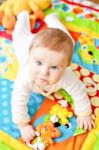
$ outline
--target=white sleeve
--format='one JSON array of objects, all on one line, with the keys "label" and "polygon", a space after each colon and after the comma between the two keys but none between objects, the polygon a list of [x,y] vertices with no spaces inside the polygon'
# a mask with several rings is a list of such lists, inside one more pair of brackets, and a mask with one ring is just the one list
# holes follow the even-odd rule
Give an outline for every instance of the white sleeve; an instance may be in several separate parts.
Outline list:
[{"label": "white sleeve", "polygon": [[84,84],[79,80],[73,72],[70,67],[68,67],[65,72],[63,77],[63,81],[62,85],[63,83],[63,88],[71,95],[74,101],[74,107],[75,113],[78,115],[83,115],[81,116],[86,115],[92,114],[91,113],[91,105],[89,99],[87,95],[87,94],[86,90],[87,91]]},{"label": "white sleeve", "polygon": [[29,15],[27,11],[23,11],[18,15],[17,20],[12,36],[13,43],[13,47],[15,51],[16,56],[18,59],[20,63],[21,64],[25,64],[28,58],[29,54],[29,49],[32,41],[35,35],[36,34],[32,34],[30,28],[30,26]]},{"label": "white sleeve", "polygon": [[11,106],[12,112],[12,119],[14,123],[19,124],[28,123],[30,120],[30,118],[28,114],[28,109],[27,104],[29,100],[29,96],[30,92],[29,87],[25,82],[25,78],[24,78],[22,70],[20,71],[19,72],[17,76],[14,84],[14,88],[12,94]]},{"label": "white sleeve", "polygon": [[54,13],[47,15],[44,20],[48,27],[55,28],[57,28],[65,32],[65,34],[66,32],[68,36],[72,39],[74,45],[74,41],[68,30],[66,28],[61,22],[58,17],[58,15],[55,11]]}]

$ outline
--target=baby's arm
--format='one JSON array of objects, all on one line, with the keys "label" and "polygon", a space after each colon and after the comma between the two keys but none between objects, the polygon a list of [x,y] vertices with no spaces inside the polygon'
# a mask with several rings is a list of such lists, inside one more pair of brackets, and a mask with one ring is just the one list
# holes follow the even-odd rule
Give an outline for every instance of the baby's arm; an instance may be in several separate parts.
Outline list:
[{"label": "baby's arm", "polygon": [[54,12],[54,13],[47,15],[44,20],[48,27],[55,28],[57,28],[63,31],[68,34],[71,39],[72,39],[72,40],[74,44],[74,41],[68,30],[66,28],[61,22],[59,19],[57,12]]},{"label": "baby's arm", "polygon": [[23,11],[18,15],[16,24],[12,35],[13,43],[13,47],[15,51],[15,53],[20,63],[21,66],[21,64],[23,65],[27,62],[29,54],[29,50],[30,46],[35,34],[32,34],[30,28],[30,24],[29,15],[27,11]]},{"label": "baby's arm", "polygon": [[17,21],[14,29],[13,36],[14,39],[17,40],[21,37],[19,36],[24,36],[22,37],[26,36],[25,37],[31,34],[30,24],[29,17],[29,13],[27,11],[23,11],[20,13],[19,14],[17,17]]},{"label": "baby's arm", "polygon": [[12,94],[12,98],[11,102],[12,108],[12,119],[15,124],[17,124],[18,127],[20,131],[22,137],[24,141],[28,141],[29,142],[32,138],[33,140],[34,135],[34,131],[33,127],[29,124],[30,120],[30,118],[28,114],[28,109],[27,105],[29,98],[30,92],[28,84],[26,83],[25,72],[21,69],[23,68],[21,68],[17,76],[14,84],[14,88]]},{"label": "baby's arm", "polygon": [[68,69],[66,69],[63,79],[64,79],[63,88],[67,90],[72,97],[74,101],[74,109],[77,116],[77,120],[80,127],[86,129],[90,129],[95,126],[93,119],[90,117],[92,116],[91,113],[92,113],[91,106],[89,99],[87,95],[86,89],[84,85],[75,75],[71,69],[71,68],[68,67]]}]

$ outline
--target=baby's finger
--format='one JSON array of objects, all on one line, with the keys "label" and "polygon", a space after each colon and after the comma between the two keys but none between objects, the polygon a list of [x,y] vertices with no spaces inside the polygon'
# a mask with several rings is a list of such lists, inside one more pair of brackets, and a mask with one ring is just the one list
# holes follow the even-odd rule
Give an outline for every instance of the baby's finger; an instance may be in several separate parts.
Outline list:
[{"label": "baby's finger", "polygon": [[88,122],[84,121],[83,125],[84,123],[84,130],[86,130],[90,127],[89,126]]},{"label": "baby's finger", "polygon": [[26,142],[28,139],[26,135],[26,133],[22,132],[21,131],[21,136],[24,141]]},{"label": "baby's finger", "polygon": [[88,122],[88,130],[91,130],[92,128],[93,127],[91,122]]},{"label": "baby's finger", "polygon": [[30,131],[27,135],[27,138],[30,143],[31,139],[32,141],[34,137],[33,133],[32,135]]},{"label": "baby's finger", "polygon": [[23,140],[26,142],[30,142],[32,138],[32,137],[30,133],[29,131],[28,133],[24,133],[26,134],[22,136]]},{"label": "baby's finger", "polygon": [[82,121],[79,121],[78,123],[80,128],[83,129],[84,125]]},{"label": "baby's finger", "polygon": [[92,120],[94,120],[94,122],[96,118],[94,114],[91,115]]},{"label": "baby's finger", "polygon": [[35,136],[35,131],[33,130],[31,130],[30,133],[34,138]]},{"label": "baby's finger", "polygon": [[21,138],[26,142],[30,142],[30,141],[27,135],[26,135],[23,137]]},{"label": "baby's finger", "polygon": [[96,127],[95,120],[91,120],[91,122],[94,129]]}]

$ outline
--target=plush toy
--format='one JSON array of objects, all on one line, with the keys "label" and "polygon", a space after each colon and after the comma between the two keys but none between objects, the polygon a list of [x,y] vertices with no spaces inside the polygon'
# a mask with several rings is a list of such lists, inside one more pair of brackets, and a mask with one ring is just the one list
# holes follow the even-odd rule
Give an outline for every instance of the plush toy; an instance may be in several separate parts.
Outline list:
[{"label": "plush toy", "polygon": [[49,114],[54,115],[56,115],[59,119],[61,124],[67,124],[68,122],[68,118],[71,118],[73,115],[73,113],[69,111],[65,108],[58,104],[57,104],[53,106],[52,105],[50,112],[49,110]]},{"label": "plush toy", "polygon": [[36,131],[38,131],[39,132],[41,137],[44,141],[47,146],[54,143],[53,139],[61,136],[61,132],[57,129],[59,128],[54,127],[54,124],[50,121],[48,121],[42,124],[40,124],[36,127]]},{"label": "plush toy", "polygon": [[34,149],[35,150],[39,149],[40,150],[44,150],[50,145],[54,144],[54,138],[57,138],[61,136],[61,132],[58,128],[54,127],[54,125],[51,121],[47,121],[43,123],[38,125],[36,128],[36,133],[35,131],[36,136],[33,140],[33,141],[30,142],[32,143],[27,142],[27,144],[29,147]]},{"label": "plush toy", "polygon": [[[51,4],[51,0],[7,0],[3,2],[0,6],[0,24],[4,26],[7,29],[11,30],[11,29],[13,30],[15,24],[16,18],[15,18],[22,10],[26,10],[31,14],[32,14],[31,20],[33,20],[32,25],[34,21],[35,24],[35,20],[39,18],[42,19],[44,18],[43,10],[47,9],[50,5]],[[8,21],[9,19],[10,21],[10,22]]]}]

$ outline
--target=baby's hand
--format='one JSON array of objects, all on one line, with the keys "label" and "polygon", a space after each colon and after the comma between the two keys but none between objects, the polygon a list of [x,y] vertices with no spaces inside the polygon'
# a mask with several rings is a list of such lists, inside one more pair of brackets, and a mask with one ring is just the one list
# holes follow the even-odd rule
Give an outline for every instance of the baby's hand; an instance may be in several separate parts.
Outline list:
[{"label": "baby's hand", "polygon": [[91,115],[87,116],[78,116],[77,118],[77,122],[80,128],[82,129],[89,130],[93,128],[94,127],[95,129],[95,121],[91,116]]},{"label": "baby's hand", "polygon": [[25,125],[20,127],[19,128],[21,133],[22,139],[26,142],[30,142],[35,136],[35,131],[31,125]]}]

